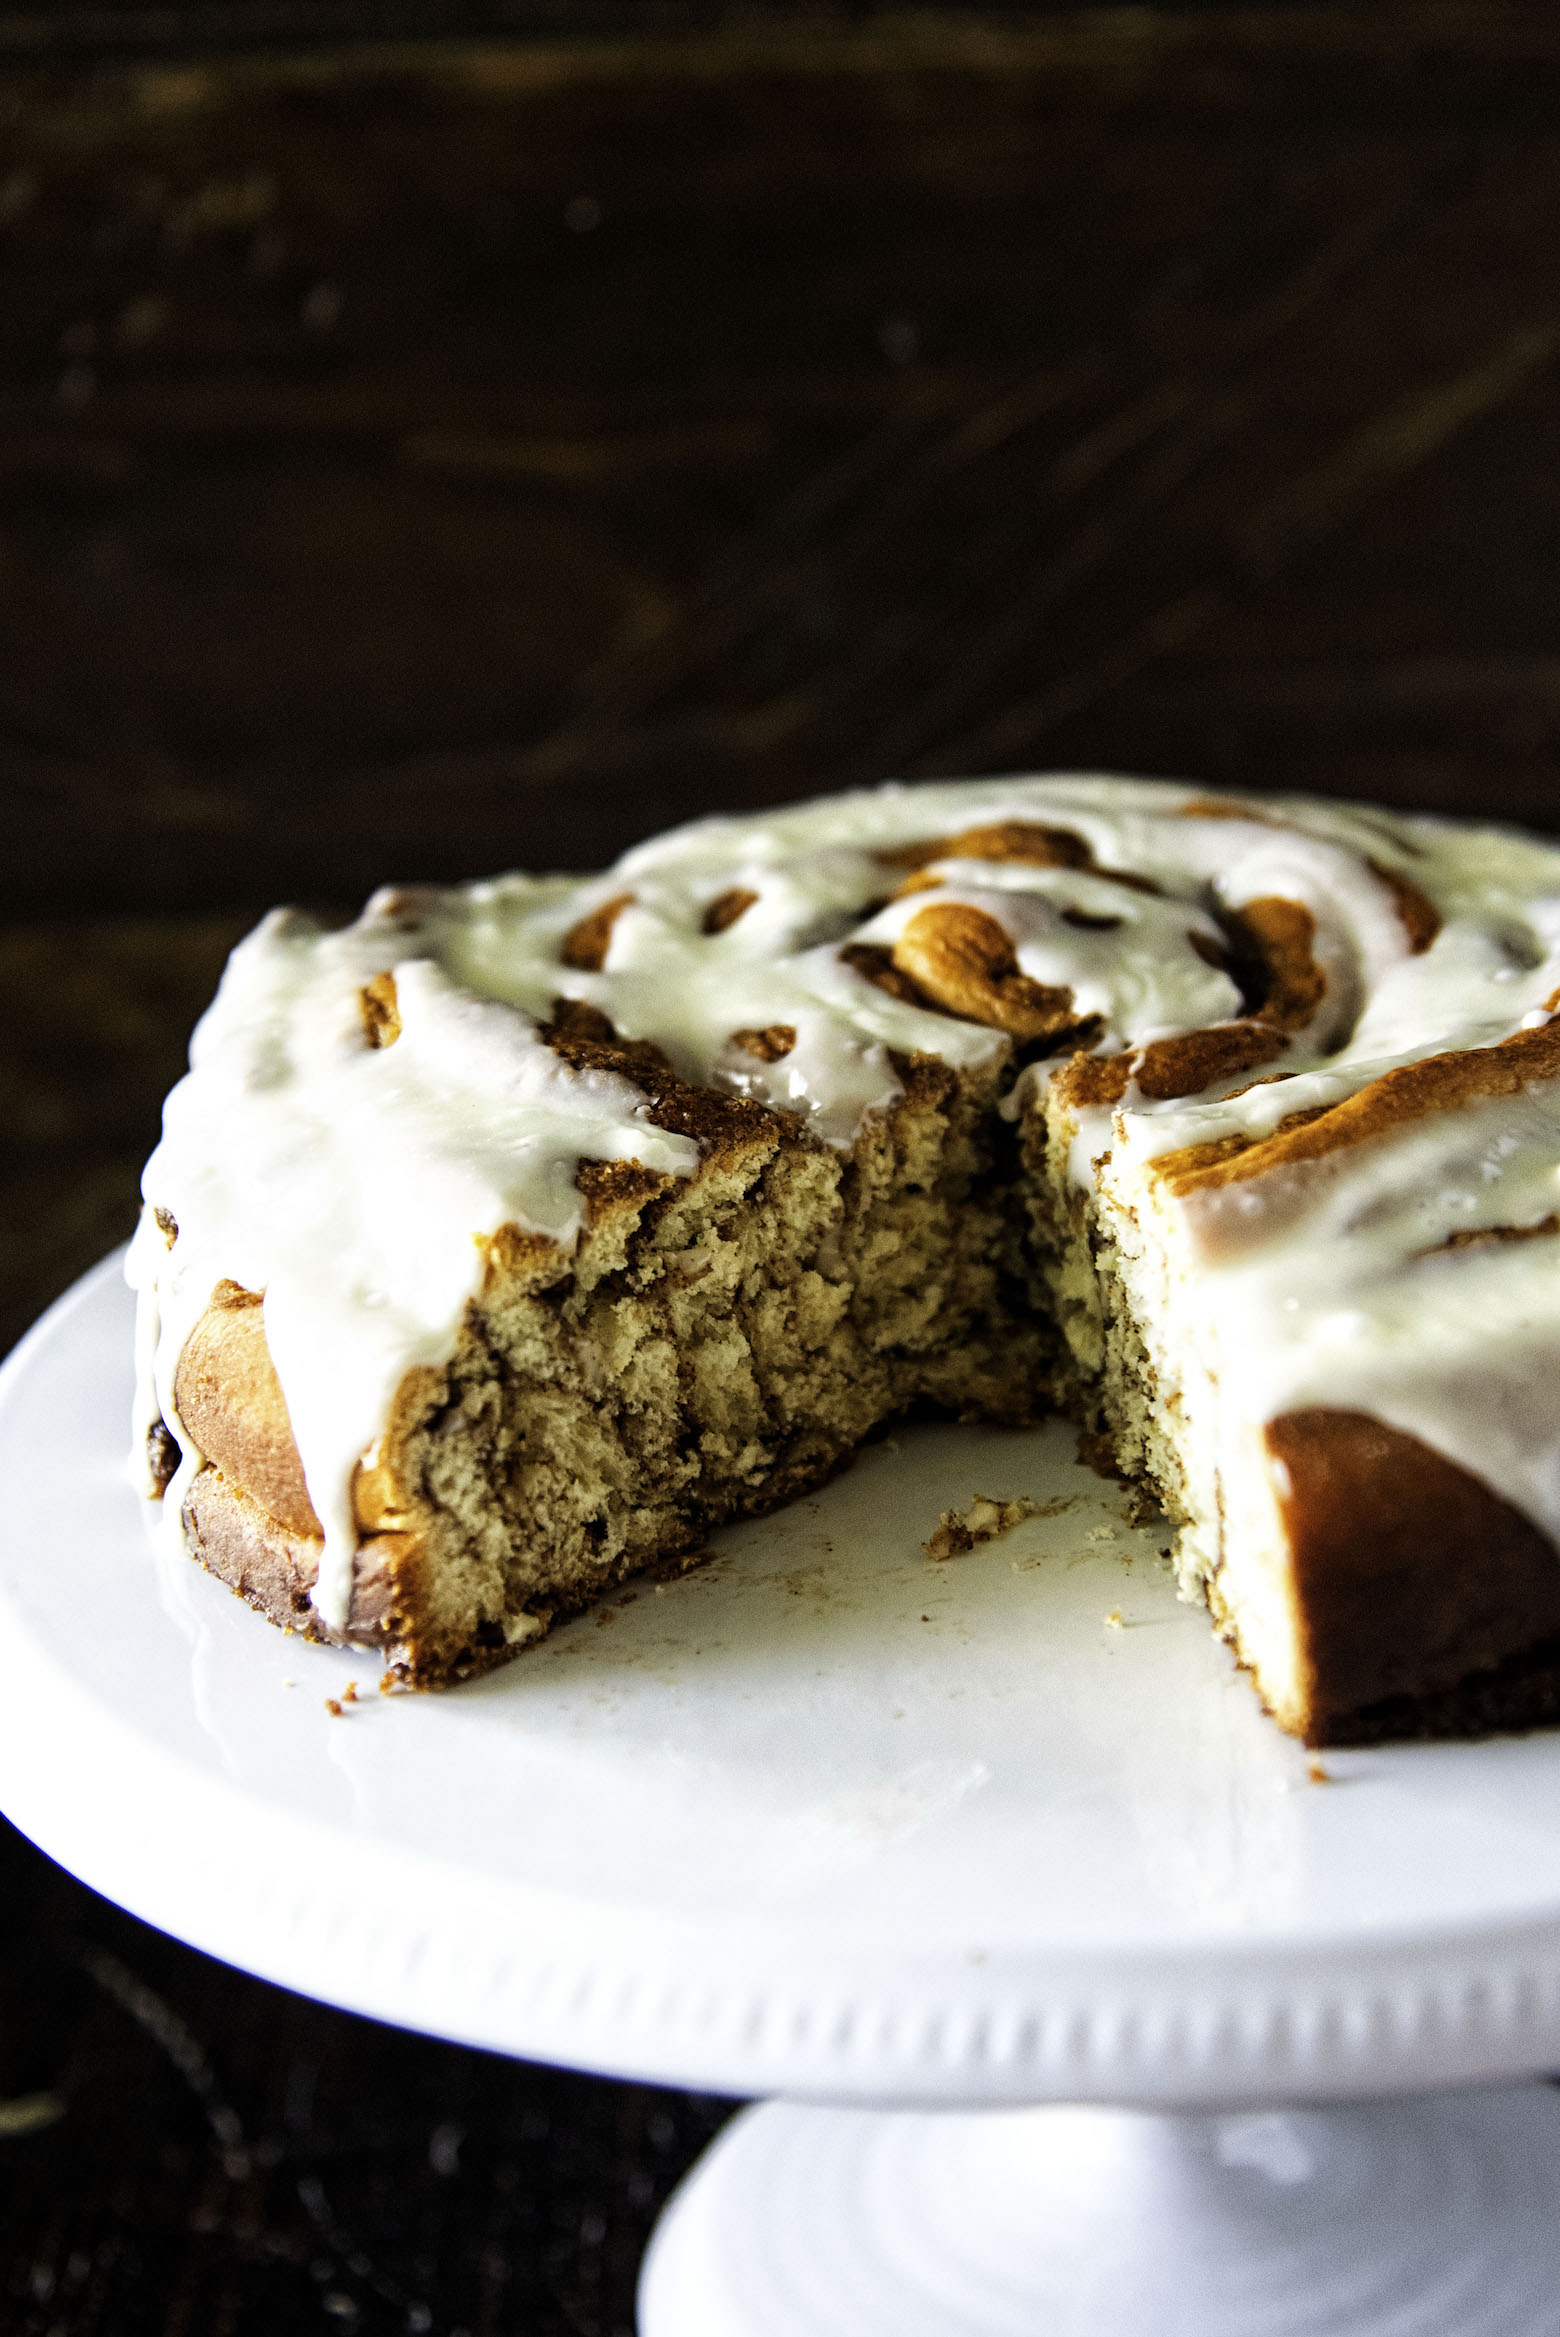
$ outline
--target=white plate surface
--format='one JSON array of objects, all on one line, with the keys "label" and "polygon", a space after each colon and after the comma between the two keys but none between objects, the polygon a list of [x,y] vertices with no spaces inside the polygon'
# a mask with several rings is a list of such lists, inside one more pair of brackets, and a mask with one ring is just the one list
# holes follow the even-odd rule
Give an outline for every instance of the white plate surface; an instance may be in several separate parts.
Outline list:
[{"label": "white plate surface", "polygon": [[[719,1536],[712,1565],[569,1625],[504,1672],[441,1697],[374,1696],[374,1663],[277,1634],[194,1566],[156,1554],[125,1472],[132,1305],[111,1259],[43,1320],[0,1374],[0,1802],[58,1860],[144,1917],[243,1967],[354,2009],[504,2050],[713,2087],[864,2100],[1227,2102],[1418,2088],[1560,2064],[1560,1736],[1327,1755],[1328,1782],[1267,1722],[1201,1613],[1178,1603],[1151,1536],[1128,1523],[1124,1495],[1074,1463],[1071,1435],[921,1426],[873,1449],[823,1494]],[[1035,1496],[1050,1509],[972,1555],[934,1566],[921,1548],[940,1511],[977,1493]],[[354,1678],[363,1694],[338,1720],[325,1707]]]}]

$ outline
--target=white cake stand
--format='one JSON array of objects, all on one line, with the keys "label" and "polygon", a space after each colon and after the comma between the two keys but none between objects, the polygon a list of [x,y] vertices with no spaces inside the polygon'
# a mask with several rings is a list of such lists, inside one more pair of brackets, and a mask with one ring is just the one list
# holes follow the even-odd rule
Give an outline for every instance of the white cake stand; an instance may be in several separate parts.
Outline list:
[{"label": "white cake stand", "polygon": [[[373,1697],[371,1662],[277,1635],[187,1562],[155,1555],[124,1473],[130,1305],[110,1260],[43,1320],[0,1373],[0,1802],[53,1857],[140,1916],[266,1978],[391,2022],[581,2068],[783,2098],[736,2121],[672,2204],[647,2258],[643,2337],[1503,2337],[1560,2332],[1560,2096],[1532,2076],[1560,2062],[1560,1736],[1327,1756],[1324,1780],[1272,1727],[1110,1488],[1074,1466],[1070,1438],[929,1427],[876,1447],[823,1495],[723,1536],[713,1565],[570,1626],[505,1673],[442,1698]],[[940,1509],[977,1493],[1034,1495],[1050,1510],[973,1555],[935,1567],[920,1548]]]}]

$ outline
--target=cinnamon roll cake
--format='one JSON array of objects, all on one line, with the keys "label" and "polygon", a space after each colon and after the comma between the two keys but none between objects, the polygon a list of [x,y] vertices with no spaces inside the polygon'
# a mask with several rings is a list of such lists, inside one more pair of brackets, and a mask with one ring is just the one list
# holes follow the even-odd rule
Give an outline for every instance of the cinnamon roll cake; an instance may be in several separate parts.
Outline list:
[{"label": "cinnamon roll cake", "polygon": [[174,1537],[275,1623],[381,1649],[389,1685],[440,1686],[508,1658],[639,1569],[685,1563],[717,1524],[782,1503],[835,1471],[880,1424],[916,1405],[1008,1424],[1069,1413],[1164,1510],[1183,1590],[1204,1602],[1278,1724],[1311,1743],[1488,1730],[1560,1716],[1560,848],[1514,833],[1310,799],[1214,796],[1167,782],[1056,775],[885,789],[690,826],[635,848],[607,873],[382,891],[345,931],[279,910],[236,950],[167,1108],[129,1268],[141,1309],[137,1461]]}]

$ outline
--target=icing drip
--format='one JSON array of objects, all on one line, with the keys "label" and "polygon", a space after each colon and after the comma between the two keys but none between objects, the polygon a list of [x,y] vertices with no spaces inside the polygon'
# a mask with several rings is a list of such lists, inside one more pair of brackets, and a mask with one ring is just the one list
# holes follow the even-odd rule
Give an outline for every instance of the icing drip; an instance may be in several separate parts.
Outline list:
[{"label": "icing drip", "polygon": [[[447,916],[399,929],[373,914],[342,935],[282,913],[240,946],[193,1041],[191,1073],[170,1096],[145,1185],[179,1229],[170,1249],[152,1214],[143,1218],[128,1265],[146,1309],[153,1403],[184,1449],[165,1507],[174,1529],[198,1457],[178,1417],[173,1382],[185,1341],[223,1278],[264,1294],[265,1330],[325,1543],[314,1604],[336,1628],[347,1621],[356,1538],[351,1497],[352,1467],[377,1437],[405,1370],[446,1358],[484,1270],[483,1239],[512,1222],[568,1245],[583,1221],[573,1173],[580,1159],[635,1159],[678,1175],[695,1165],[696,1146],[648,1124],[639,1092],[614,1075],[572,1070],[538,1038],[533,1022],[458,985],[426,949],[439,950]],[[369,1044],[359,997],[364,983],[393,965],[401,1029],[391,1046]]]}]

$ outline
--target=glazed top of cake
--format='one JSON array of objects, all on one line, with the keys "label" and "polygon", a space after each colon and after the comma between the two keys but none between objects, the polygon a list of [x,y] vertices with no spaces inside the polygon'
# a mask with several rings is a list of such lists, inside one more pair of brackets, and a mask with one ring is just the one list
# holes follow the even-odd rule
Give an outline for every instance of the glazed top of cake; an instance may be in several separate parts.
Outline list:
[{"label": "glazed top of cake", "polygon": [[[279,910],[236,950],[166,1111],[128,1272],[142,1294],[142,1426],[160,1414],[179,1433],[172,1383],[184,1341],[221,1280],[264,1292],[266,1332],[327,1546],[315,1601],[329,1619],[345,1615],[354,1540],[349,1482],[408,1367],[444,1360],[484,1272],[486,1238],[511,1223],[569,1246],[581,1230],[580,1161],[630,1159],[677,1176],[697,1163],[696,1141],[655,1125],[648,1097],[623,1075],[571,1066],[542,1030],[560,997],[599,1011],[625,1040],[653,1040],[681,1076],[792,1112],[826,1144],[843,1146],[901,1091],[896,1061],[922,1052],[967,1069],[1010,1057],[1024,1067],[1005,1108],[1016,1115],[1043,1082],[1067,1080],[1080,1178],[1106,1149],[1154,1162],[1235,1330],[1254,1419],[1305,1401],[1358,1404],[1461,1459],[1560,1536],[1560,1446],[1543,1380],[1560,1342],[1560,1243],[1506,1238],[1556,1228],[1560,1174],[1560,850],[1512,833],[1297,798],[1225,799],[1166,782],[1060,776],[884,788],[757,815],[701,821],[634,849],[605,874],[384,891],[343,931]],[[185,1441],[172,1515],[199,1457]]]}]

